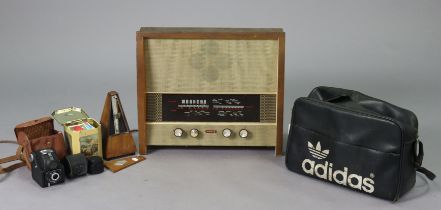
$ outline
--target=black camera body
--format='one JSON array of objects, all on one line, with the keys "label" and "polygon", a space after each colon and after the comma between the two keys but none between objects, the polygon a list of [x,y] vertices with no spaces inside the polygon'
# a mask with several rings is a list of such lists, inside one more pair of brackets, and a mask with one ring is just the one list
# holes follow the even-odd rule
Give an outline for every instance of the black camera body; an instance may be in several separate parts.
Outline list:
[{"label": "black camera body", "polygon": [[36,151],[31,154],[30,157],[32,169],[32,176],[35,181],[43,188],[62,183],[65,181],[65,175],[64,168],[60,161],[57,157],[55,152],[51,149],[41,149],[43,150]]}]

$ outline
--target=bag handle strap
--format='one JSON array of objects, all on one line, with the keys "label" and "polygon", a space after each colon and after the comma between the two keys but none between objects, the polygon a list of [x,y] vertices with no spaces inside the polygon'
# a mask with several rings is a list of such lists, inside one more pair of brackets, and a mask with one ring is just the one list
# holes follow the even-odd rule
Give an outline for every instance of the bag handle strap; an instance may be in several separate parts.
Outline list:
[{"label": "bag handle strap", "polygon": [[433,180],[437,177],[436,176],[434,173],[427,169],[421,166],[422,164],[423,159],[424,155],[423,143],[418,139],[417,140],[418,153],[416,157],[416,163],[415,161],[416,166],[416,170],[421,173],[422,173],[428,178],[431,180]]},{"label": "bag handle strap", "polygon": [[[22,157],[24,147],[20,146],[17,149],[16,153],[15,155],[3,158],[0,158],[0,170],[0,174],[3,174],[8,173],[18,168],[25,166],[26,164]],[[1,165],[2,164],[10,162],[12,162],[13,161],[21,161],[18,163],[16,163],[7,167],[3,168]],[[9,140],[0,140],[0,143],[4,143],[17,144],[17,142]]]},{"label": "bag handle strap", "polygon": [[337,95],[339,96],[332,97],[324,100],[324,101],[332,103],[337,103],[339,102],[351,100],[351,96],[349,95]]}]

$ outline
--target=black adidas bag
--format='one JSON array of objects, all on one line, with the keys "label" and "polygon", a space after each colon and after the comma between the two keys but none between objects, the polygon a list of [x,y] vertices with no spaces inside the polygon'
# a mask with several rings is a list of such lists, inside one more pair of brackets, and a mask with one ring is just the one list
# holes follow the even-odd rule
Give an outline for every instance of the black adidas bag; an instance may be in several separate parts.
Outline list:
[{"label": "black adidas bag", "polygon": [[318,87],[313,90],[309,96],[297,99],[294,105],[286,152],[286,165],[289,170],[336,184],[385,199],[396,201],[415,185],[416,171],[424,173],[429,179],[434,179],[435,175],[421,166],[423,155],[422,143],[418,139],[418,124],[416,116],[411,112],[383,101],[376,99],[355,91],[328,87]]}]

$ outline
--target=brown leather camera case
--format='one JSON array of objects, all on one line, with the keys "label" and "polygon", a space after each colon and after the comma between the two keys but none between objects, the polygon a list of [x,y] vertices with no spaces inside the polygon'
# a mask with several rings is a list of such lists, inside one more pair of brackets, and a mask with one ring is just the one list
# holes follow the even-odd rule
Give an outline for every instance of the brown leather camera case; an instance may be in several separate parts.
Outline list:
[{"label": "brown leather camera case", "polygon": [[37,151],[43,149],[52,149],[56,152],[57,156],[60,160],[64,158],[67,152],[64,140],[63,134],[60,132],[54,129],[54,125],[52,117],[44,117],[42,118],[30,121],[17,125],[14,130],[17,138],[17,142],[23,147],[23,156],[25,160],[27,167],[31,169],[31,164],[29,159],[29,155],[34,151]]}]

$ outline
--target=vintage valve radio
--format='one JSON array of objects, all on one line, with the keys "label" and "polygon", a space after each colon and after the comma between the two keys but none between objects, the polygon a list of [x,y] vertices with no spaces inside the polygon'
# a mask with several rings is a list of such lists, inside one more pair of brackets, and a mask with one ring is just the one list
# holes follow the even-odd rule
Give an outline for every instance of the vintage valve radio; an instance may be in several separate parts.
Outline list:
[{"label": "vintage valve radio", "polygon": [[274,147],[277,155],[281,154],[282,150],[284,79],[284,65],[285,35],[282,29],[238,29],[216,28],[142,28],[137,33],[137,75],[139,142],[140,154],[146,154],[147,146],[231,146]]}]

